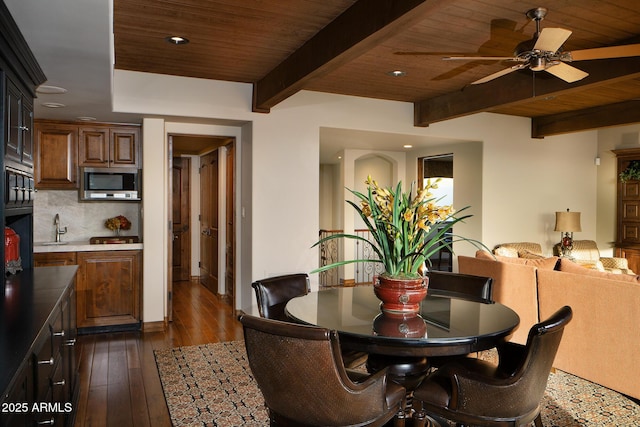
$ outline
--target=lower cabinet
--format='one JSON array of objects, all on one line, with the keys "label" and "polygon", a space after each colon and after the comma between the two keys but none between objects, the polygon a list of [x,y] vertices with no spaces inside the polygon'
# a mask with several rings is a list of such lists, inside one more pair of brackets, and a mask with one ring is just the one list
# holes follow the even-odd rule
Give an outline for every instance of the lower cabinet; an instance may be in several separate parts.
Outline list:
[{"label": "lower cabinet", "polygon": [[[49,316],[44,316],[45,321],[20,367],[13,376],[12,385],[1,395],[0,402],[2,410],[0,414],[0,426],[7,427],[44,425],[73,426],[77,407],[79,388],[76,342],[77,331],[75,310],[76,300],[76,292],[71,281],[55,304]],[[35,302],[49,298],[48,294],[53,294],[56,290],[48,290]],[[40,314],[35,318],[43,318]],[[26,315],[25,320],[31,317]]]},{"label": "lower cabinet", "polygon": [[76,284],[77,300],[77,324],[79,328],[134,324],[140,324],[140,299],[141,251],[117,250],[119,251],[99,251],[77,252],[77,260],[79,267]]}]

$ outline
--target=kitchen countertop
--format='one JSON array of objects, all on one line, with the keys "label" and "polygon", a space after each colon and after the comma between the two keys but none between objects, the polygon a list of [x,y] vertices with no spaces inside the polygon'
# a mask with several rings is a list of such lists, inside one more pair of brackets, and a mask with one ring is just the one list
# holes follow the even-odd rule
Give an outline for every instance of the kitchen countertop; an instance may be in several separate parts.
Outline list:
[{"label": "kitchen countertop", "polygon": [[33,251],[35,253],[68,252],[104,251],[127,250],[143,250],[143,243],[123,243],[101,244],[90,244],[88,240],[86,241],[70,241],[64,244],[52,244],[46,245],[47,242],[34,242]]}]

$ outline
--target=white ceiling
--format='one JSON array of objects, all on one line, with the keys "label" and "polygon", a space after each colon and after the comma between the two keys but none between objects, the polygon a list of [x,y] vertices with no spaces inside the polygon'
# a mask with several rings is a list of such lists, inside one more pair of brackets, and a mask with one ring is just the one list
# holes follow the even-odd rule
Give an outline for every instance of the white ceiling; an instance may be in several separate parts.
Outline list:
[{"label": "white ceiling", "polygon": [[[62,87],[69,91],[64,94],[38,94],[34,107],[36,119],[76,120],[80,117],[93,117],[100,122],[141,123],[141,116],[111,112],[111,85],[112,37],[111,32],[112,0],[4,0],[13,17],[47,77],[46,85]],[[415,148],[442,144],[450,141],[418,136],[397,135],[344,129],[324,129],[321,133],[320,163],[338,163],[337,154],[345,148],[393,151],[409,151],[402,145],[409,144]],[[47,102],[63,103],[67,107],[52,109],[42,105]]]}]

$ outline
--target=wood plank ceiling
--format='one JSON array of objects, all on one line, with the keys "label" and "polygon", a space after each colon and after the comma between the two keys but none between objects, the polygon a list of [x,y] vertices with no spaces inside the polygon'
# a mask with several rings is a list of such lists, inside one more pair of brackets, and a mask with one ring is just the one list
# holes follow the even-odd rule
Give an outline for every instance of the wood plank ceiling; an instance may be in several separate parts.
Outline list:
[{"label": "wood plank ceiling", "polygon": [[[549,10],[540,27],[565,27],[573,32],[562,48],[566,51],[640,43],[640,7],[637,0],[542,0],[537,1],[499,0],[114,0],[115,68],[120,69],[254,84],[254,111],[266,112],[299,90],[309,90],[414,103],[416,126],[425,126],[439,121],[484,111],[528,117],[532,117],[532,136],[536,137],[609,126],[640,122],[640,57],[578,61],[570,64],[590,74],[584,80],[567,83],[545,72],[521,70],[480,85],[469,83],[514,64],[498,61],[443,61],[441,57],[451,54],[510,56],[519,42],[532,38],[536,24],[524,15],[530,8],[545,7]],[[187,45],[172,45],[164,40],[170,35],[179,35],[191,40]],[[407,72],[404,77],[391,77],[387,73],[396,70]],[[396,52],[428,52],[424,55],[400,55]]]}]

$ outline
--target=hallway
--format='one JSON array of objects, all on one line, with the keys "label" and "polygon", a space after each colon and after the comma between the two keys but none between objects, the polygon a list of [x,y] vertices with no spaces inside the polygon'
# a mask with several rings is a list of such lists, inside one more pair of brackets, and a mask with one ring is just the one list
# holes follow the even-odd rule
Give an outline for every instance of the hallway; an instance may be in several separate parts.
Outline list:
[{"label": "hallway", "polygon": [[86,335],[78,337],[80,392],[75,427],[130,426],[171,426],[169,415],[155,362],[153,351],[157,349],[242,339],[242,327],[232,314],[232,308],[225,299],[213,294],[196,281],[174,282],[173,320],[164,332],[129,332]]}]

